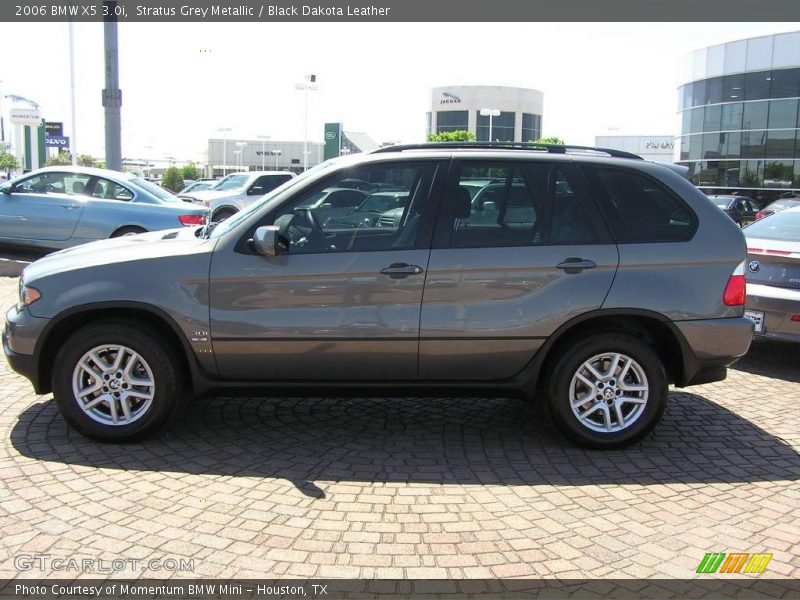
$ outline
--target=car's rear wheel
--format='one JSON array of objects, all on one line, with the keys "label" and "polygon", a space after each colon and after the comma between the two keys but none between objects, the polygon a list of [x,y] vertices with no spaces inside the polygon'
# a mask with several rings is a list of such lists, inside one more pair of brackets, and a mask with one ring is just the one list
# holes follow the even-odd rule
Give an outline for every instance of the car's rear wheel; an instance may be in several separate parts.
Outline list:
[{"label": "car's rear wheel", "polygon": [[593,335],[578,341],[558,358],[549,379],[547,405],[552,419],[560,431],[575,443],[587,447],[605,449],[622,447],[637,441],[653,430],[665,410],[667,398],[667,380],[663,364],[656,352],[640,339],[626,334],[609,333]]},{"label": "car's rear wheel", "polygon": [[146,232],[146,230],[140,227],[134,226],[125,226],[127,227],[122,227],[111,234],[110,238],[123,237],[121,236],[133,235]]},{"label": "car's rear wheel", "polygon": [[220,222],[225,220],[236,214],[236,210],[228,208],[224,208],[218,210],[214,212],[212,218],[212,222]]},{"label": "car's rear wheel", "polygon": [[148,436],[164,424],[178,403],[179,391],[178,366],[168,351],[168,345],[156,332],[124,323],[104,322],[84,327],[68,338],[57,354],[53,368],[52,387],[56,402],[65,419],[77,430],[88,437],[103,441],[131,441]]}]

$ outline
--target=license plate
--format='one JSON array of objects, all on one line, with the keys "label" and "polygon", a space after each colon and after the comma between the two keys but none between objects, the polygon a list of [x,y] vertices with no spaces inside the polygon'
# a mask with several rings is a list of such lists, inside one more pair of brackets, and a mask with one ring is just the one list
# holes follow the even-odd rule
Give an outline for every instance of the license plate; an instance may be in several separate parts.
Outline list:
[{"label": "license plate", "polygon": [[761,311],[749,310],[745,310],[745,316],[753,321],[755,325],[755,332],[759,333],[763,332],[764,322],[764,313]]}]

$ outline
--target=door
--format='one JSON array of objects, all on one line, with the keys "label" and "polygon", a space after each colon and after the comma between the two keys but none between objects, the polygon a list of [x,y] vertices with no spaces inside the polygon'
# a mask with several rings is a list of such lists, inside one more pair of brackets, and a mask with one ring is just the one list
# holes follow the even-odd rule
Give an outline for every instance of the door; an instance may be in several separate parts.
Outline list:
[{"label": "door", "polygon": [[[345,169],[298,193],[268,213],[256,225],[278,225],[285,247],[276,258],[255,254],[246,243],[256,224],[234,245],[217,249],[212,259],[210,289],[211,338],[221,377],[240,380],[398,380],[416,377],[421,301],[433,227],[433,185],[437,181],[435,161],[392,161]],[[324,190],[338,187],[339,179],[355,178],[405,191],[409,199],[402,219],[388,227],[377,221],[336,227],[321,219],[311,199]]]},{"label": "door", "polygon": [[[433,380],[504,379],[521,371],[549,335],[570,318],[600,307],[611,285],[618,262],[618,253],[595,206],[588,198],[573,167],[567,162],[523,161],[492,162],[466,160],[453,162],[442,203],[425,284],[420,335],[420,378]],[[475,182],[481,182],[483,189],[469,193]]]},{"label": "door", "polygon": [[47,171],[22,179],[14,184],[9,194],[0,194],[0,237],[29,240],[54,241],[63,241],[71,238],[85,205],[86,200],[83,193],[90,180],[90,176],[76,173]]}]

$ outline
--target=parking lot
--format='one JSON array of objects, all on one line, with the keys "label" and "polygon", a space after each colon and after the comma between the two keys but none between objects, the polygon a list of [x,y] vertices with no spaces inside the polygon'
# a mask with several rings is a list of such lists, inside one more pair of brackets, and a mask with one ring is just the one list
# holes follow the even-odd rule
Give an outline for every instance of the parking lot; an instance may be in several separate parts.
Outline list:
[{"label": "parking lot", "polygon": [[[49,396],[34,396],[28,382],[0,363],[0,470],[0,577],[78,574],[33,570],[20,572],[14,557],[32,555],[82,559],[194,559],[193,570],[151,573],[128,569],[114,575],[140,577],[492,578],[497,577],[690,578],[706,552],[767,552],[775,554],[762,578],[800,578],[800,358],[795,346],[759,342],[723,382],[671,392],[669,412],[655,434],[625,451],[599,452],[574,448],[557,435],[538,406],[507,398],[229,398],[195,401],[157,437],[138,444],[113,445],[91,442],[68,428]],[[3,310],[16,301],[17,278],[0,276],[0,300]]]}]

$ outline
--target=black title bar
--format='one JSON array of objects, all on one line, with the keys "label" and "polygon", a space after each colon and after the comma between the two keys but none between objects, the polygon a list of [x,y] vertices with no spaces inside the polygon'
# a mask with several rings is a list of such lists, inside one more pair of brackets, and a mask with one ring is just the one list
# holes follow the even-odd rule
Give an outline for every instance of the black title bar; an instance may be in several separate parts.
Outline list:
[{"label": "black title bar", "polygon": [[273,0],[4,0],[0,4],[0,21],[15,22],[101,21],[115,17],[121,22],[448,22],[530,22],[553,21],[696,22],[773,21],[777,22],[800,21],[800,2],[793,0],[734,1],[726,0],[496,0],[490,2],[470,0],[323,0],[317,3]]}]

